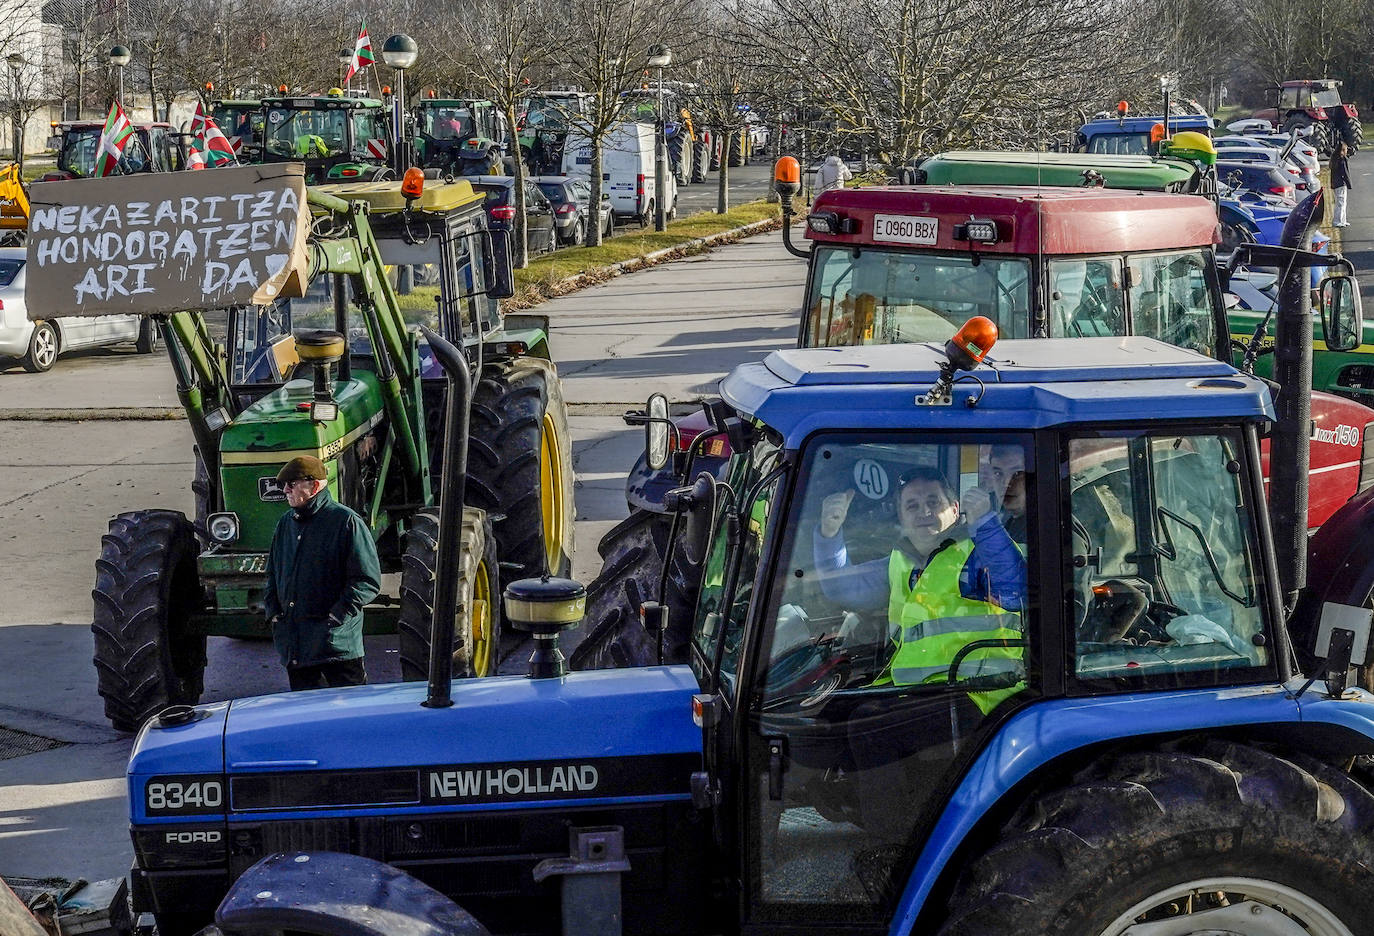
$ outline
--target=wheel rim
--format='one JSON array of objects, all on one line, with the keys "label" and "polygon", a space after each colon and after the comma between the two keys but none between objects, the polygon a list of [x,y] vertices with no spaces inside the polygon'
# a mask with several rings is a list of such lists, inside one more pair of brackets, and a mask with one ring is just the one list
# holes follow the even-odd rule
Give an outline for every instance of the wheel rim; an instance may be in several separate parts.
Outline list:
[{"label": "wheel rim", "polygon": [[39,327],[35,340],[34,361],[41,367],[46,368],[51,366],[55,359],[57,350],[55,332],[48,326]]},{"label": "wheel rim", "polygon": [[469,613],[472,645],[471,662],[473,675],[479,677],[491,676],[492,668],[492,625],[490,576],[486,561],[481,560],[476,571]]},{"label": "wheel rim", "polygon": [[541,434],[540,471],[540,495],[547,569],[550,573],[556,573],[560,564],[564,534],[564,515],[563,490],[560,482],[563,475],[563,467],[556,423],[549,412],[543,416],[543,430]]},{"label": "wheel rim", "polygon": [[1201,879],[1167,888],[1141,901],[1122,914],[1103,931],[1101,936],[1183,936],[1243,931],[1248,936],[1353,936],[1352,931],[1322,903],[1309,895],[1282,884],[1251,878],[1218,877]]}]

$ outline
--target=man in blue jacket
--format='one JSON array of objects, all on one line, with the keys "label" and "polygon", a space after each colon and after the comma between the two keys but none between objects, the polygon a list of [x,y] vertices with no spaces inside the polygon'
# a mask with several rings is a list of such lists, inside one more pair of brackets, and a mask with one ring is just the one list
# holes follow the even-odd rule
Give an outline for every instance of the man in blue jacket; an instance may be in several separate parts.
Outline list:
[{"label": "man in blue jacket", "polygon": [[277,475],[291,509],[278,520],[267,560],[264,610],[273,632],[274,644],[287,671],[291,690],[366,684],[362,635],[363,608],[380,591],[380,564],[373,539],[365,521],[354,511],[334,500],[328,490],[328,472],[322,461],[312,456],[300,456],[287,463]]}]

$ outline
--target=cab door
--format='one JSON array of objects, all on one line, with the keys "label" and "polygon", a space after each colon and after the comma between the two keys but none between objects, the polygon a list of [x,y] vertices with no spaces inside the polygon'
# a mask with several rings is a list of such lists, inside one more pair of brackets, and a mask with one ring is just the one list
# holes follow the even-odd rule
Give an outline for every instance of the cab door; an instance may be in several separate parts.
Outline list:
[{"label": "cab door", "polygon": [[[826,932],[884,933],[907,880],[954,787],[998,723],[1038,692],[1027,672],[1025,572],[1015,604],[1005,589],[993,588],[1001,604],[980,615],[961,609],[954,637],[958,651],[915,684],[899,684],[910,670],[894,667],[894,625],[890,615],[888,566],[894,546],[893,502],[910,470],[922,466],[945,474],[952,498],[976,499],[970,489],[985,485],[982,462],[987,451],[1019,446],[1031,464],[1028,437],[953,440],[895,435],[891,442],[855,441],[853,436],[822,438],[802,452],[796,489],[775,521],[778,544],[757,577],[746,644],[741,655],[736,736],[740,745],[736,789],[743,931],[751,933]],[[828,547],[818,541],[822,506],[837,493],[850,495],[841,567],[825,571],[817,559]],[[1021,471],[1019,539],[1024,541],[1030,471]],[[975,636],[994,625],[1021,635],[990,642]],[[1010,514],[1010,484],[997,497]],[[967,522],[961,519],[948,535],[952,541]],[[1029,554],[1026,542],[1015,543],[1021,557]]]}]

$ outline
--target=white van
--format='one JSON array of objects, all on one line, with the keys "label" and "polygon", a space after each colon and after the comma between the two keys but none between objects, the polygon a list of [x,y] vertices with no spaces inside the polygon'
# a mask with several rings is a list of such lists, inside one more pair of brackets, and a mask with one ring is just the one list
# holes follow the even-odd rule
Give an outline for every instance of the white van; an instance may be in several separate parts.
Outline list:
[{"label": "white van", "polygon": [[[651,123],[626,122],[613,127],[603,140],[602,158],[603,190],[610,194],[612,210],[618,218],[634,218],[644,225],[652,221],[657,199],[654,164],[655,126]],[[592,161],[592,147],[584,133],[571,128],[565,142],[562,167],[564,174],[588,176]],[[677,182],[668,169],[664,197],[668,219],[675,217],[677,200]]]}]

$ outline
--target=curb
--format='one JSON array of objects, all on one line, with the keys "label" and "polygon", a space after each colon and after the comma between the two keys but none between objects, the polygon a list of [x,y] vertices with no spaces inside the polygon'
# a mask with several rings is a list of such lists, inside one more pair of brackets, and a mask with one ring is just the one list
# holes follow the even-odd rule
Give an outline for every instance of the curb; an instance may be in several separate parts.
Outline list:
[{"label": "curb", "polygon": [[746,225],[687,241],[678,245],[583,272],[537,288],[542,295],[530,303],[519,302],[519,310],[529,309],[547,301],[627,273],[635,272],[665,262],[696,254],[722,244],[726,244],[758,234],[782,229],[781,217],[760,220]]}]

